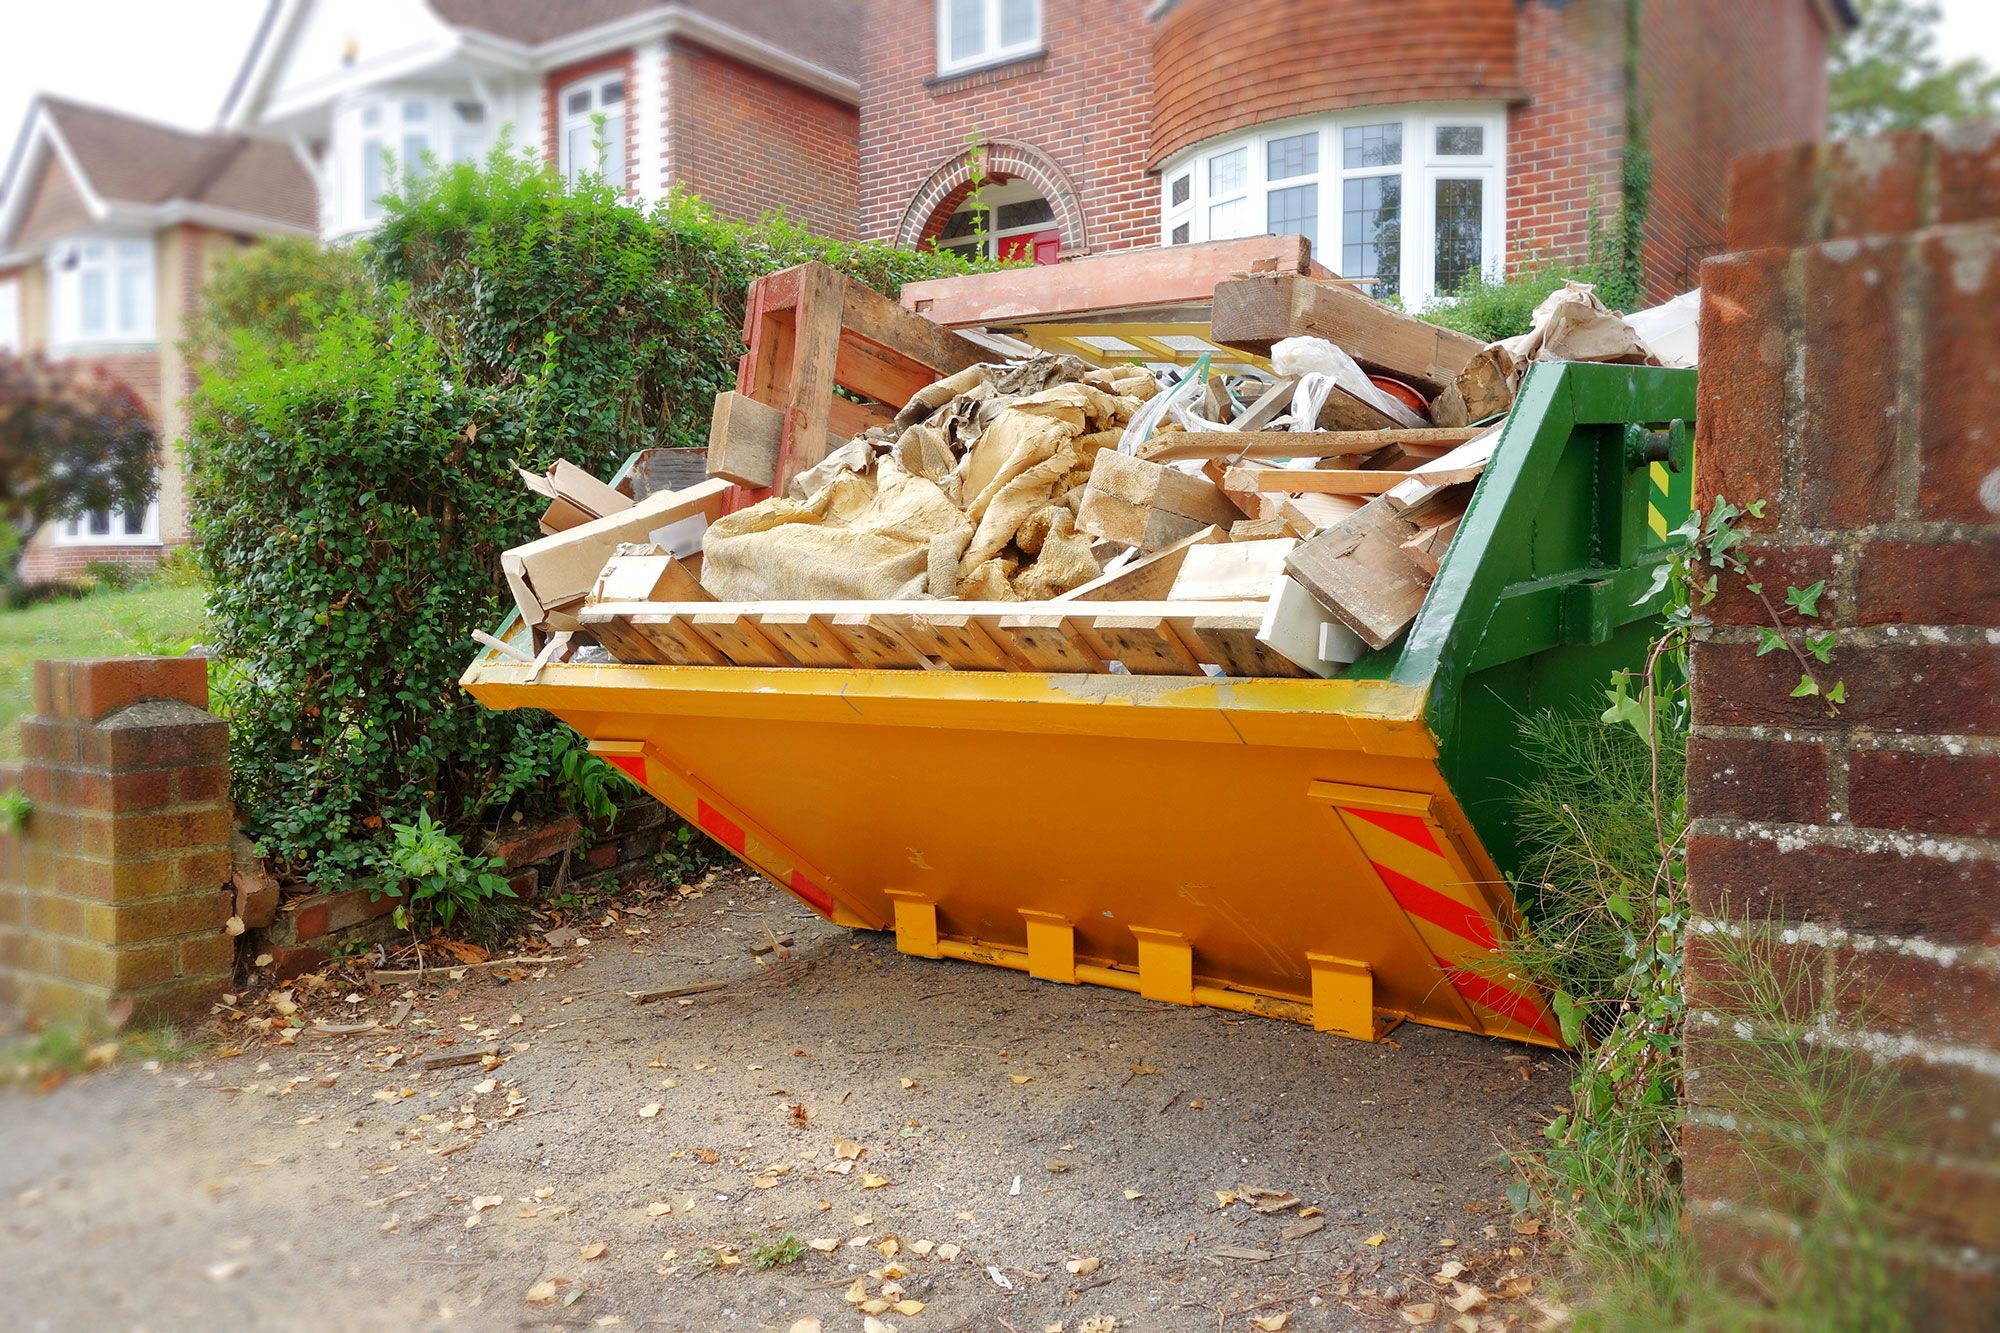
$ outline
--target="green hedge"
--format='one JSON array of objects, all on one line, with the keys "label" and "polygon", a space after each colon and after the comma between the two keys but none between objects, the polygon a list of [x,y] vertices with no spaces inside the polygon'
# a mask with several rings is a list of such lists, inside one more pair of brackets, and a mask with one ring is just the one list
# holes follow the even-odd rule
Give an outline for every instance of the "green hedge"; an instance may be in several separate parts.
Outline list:
[{"label": "green hedge", "polygon": [[714,393],[733,386],[747,282],[775,268],[818,258],[889,294],[907,280],[967,270],[963,260],[816,238],[779,219],[749,226],[718,218],[696,199],[677,198],[646,216],[598,184],[567,191],[547,173],[499,152],[481,168],[458,166],[407,186],[360,255],[361,275],[339,251],[316,268],[292,250],[251,252],[216,278],[217,312],[198,349],[205,369],[190,423],[195,528],[210,581],[220,705],[231,719],[234,794],[254,837],[289,869],[325,883],[393,865],[390,827],[428,813],[457,837],[513,814],[604,803],[569,734],[540,715],[494,714],[457,689],[473,629],[497,623],[506,600],[498,553],[534,536],[538,507],[514,473],[564,457],[604,475],[637,448],[702,443]]}]

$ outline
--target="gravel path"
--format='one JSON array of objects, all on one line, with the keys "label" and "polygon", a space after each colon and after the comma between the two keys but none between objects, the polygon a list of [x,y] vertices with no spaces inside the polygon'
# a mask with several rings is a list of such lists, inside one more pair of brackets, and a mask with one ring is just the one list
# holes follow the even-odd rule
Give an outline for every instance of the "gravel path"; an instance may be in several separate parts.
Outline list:
[{"label": "gravel path", "polygon": [[[1406,1025],[1374,1047],[1281,1022],[1176,1008],[1105,990],[1045,984],[999,969],[902,957],[889,938],[825,926],[763,882],[730,874],[701,894],[626,910],[515,981],[477,969],[350,1005],[325,995],[310,1007],[352,1023],[412,1009],[390,1035],[300,1036],[291,1047],[232,1027],[221,1051],[165,1069],[121,1068],[40,1096],[0,1091],[0,1254],[12,1328],[512,1329],[516,1328],[788,1329],[807,1316],[859,1333],[870,1309],[849,1301],[855,1279],[881,1322],[907,1333],[950,1330],[1242,1329],[1289,1311],[1288,1329],[1407,1327],[1449,1328],[1465,1289],[1429,1280],[1453,1262],[1492,1299],[1469,1315],[1473,1327],[1525,1327],[1540,1317],[1531,1299],[1501,1300],[1507,1273],[1534,1271],[1533,1243],[1510,1230],[1501,1150],[1532,1138],[1566,1088],[1564,1061],[1541,1051]],[[726,989],[641,1006],[625,992],[716,981]],[[421,1057],[491,1047],[500,1062],[421,1070]],[[786,957],[753,955],[766,929],[795,940]],[[792,1236],[797,1261],[758,1270]]]}]

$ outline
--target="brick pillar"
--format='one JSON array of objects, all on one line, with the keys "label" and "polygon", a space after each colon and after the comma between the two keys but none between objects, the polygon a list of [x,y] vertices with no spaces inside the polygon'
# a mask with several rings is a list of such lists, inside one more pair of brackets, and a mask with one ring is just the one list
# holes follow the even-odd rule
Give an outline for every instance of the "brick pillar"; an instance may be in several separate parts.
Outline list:
[{"label": "brick pillar", "polygon": [[13,1004],[38,1017],[71,1021],[182,1016],[204,1012],[231,979],[234,947],[225,927],[232,902],[226,723],[207,712],[206,662],[198,658],[132,658],[35,663],[36,714],[21,725],[26,758],[17,779],[34,804],[21,833],[0,833],[0,1004]]},{"label": "brick pillar", "polygon": [[[1866,1002],[1823,1023],[1822,1038],[1892,1064],[1910,1100],[1898,1113],[1917,1153],[1884,1159],[1884,1176],[1913,1183],[1900,1254],[1944,1307],[1991,1317],[2000,1262],[2000,718],[2000,131],[1965,129],[1748,154],[1732,168],[1728,254],[1704,264],[1698,502],[1768,500],[1743,552],[1770,597],[1825,579],[1824,617],[1842,637],[1822,680],[1844,680],[1847,704],[1832,718],[1819,699],[1788,697],[1801,672],[1788,652],[1755,653],[1761,607],[1730,575],[1694,648],[1689,866],[1696,917],[1750,923],[1814,985],[1846,976]],[[1730,1151],[1737,1126],[1702,1114],[1703,1081],[1733,1037],[1690,1021],[1690,1094],[1694,1107],[1685,1180],[1698,1236],[1710,1254],[1744,1255],[1758,1233],[1782,1236],[1785,1204],[1758,1193]],[[1690,996],[1729,980],[1698,940],[1689,957]]]}]

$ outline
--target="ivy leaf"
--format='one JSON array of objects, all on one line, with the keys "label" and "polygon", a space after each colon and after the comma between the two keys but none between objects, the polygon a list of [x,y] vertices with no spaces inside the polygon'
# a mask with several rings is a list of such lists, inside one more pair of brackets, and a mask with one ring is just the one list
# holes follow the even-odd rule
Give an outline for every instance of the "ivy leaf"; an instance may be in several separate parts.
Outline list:
[{"label": "ivy leaf", "polygon": [[1814,617],[1818,615],[1817,604],[1825,589],[1825,580],[1820,580],[1803,589],[1788,586],[1785,598],[1786,605],[1791,607],[1803,616]]},{"label": "ivy leaf", "polygon": [[1759,497],[1746,505],[1744,510],[1750,517],[1760,519],[1764,516],[1766,501]]},{"label": "ivy leaf", "polygon": [[1605,903],[1608,910],[1622,921],[1629,924],[1633,921],[1633,909],[1629,899],[1624,894],[1613,893],[1607,896]]},{"label": "ivy leaf", "polygon": [[1820,695],[1820,688],[1815,679],[1809,674],[1802,674],[1800,681],[1790,693],[1790,697],[1795,698]]},{"label": "ivy leaf", "polygon": [[1827,701],[1835,705],[1842,705],[1846,702],[1844,679],[1836,682],[1835,686],[1824,695]]},{"label": "ivy leaf", "polygon": [[1759,595],[1762,591],[1762,586],[1761,582],[1753,582],[1746,585],[1746,589],[1753,595]]},{"label": "ivy leaf", "polygon": [[1808,634],[1805,639],[1805,645],[1818,661],[1824,663],[1829,662],[1832,648],[1837,644],[1839,635],[1836,631],[1829,630],[1815,634]]},{"label": "ivy leaf", "polygon": [[1672,575],[1672,566],[1666,562],[1655,567],[1648,588],[1631,604],[1635,607],[1642,607],[1665,590]]},{"label": "ivy leaf", "polygon": [[1785,640],[1781,634],[1769,627],[1759,627],[1759,640],[1755,655],[1760,656],[1772,651],[1785,647]]}]

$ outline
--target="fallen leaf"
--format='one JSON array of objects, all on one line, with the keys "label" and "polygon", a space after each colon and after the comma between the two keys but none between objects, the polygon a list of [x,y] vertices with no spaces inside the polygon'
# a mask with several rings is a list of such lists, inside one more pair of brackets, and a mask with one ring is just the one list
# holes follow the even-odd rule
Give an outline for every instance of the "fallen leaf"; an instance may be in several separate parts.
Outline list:
[{"label": "fallen leaf", "polygon": [[1146,1196],[1140,1191],[1128,1189],[1123,1191],[1124,1197],[1127,1201],[1135,1201],[1143,1198]]},{"label": "fallen leaf", "polygon": [[859,1305],[869,1299],[865,1280],[857,1277],[844,1292],[843,1298],[848,1304]]},{"label": "fallen leaf", "polygon": [[492,1195],[474,1196],[470,1203],[473,1212],[478,1213],[498,1206],[504,1202],[504,1196],[496,1194]]},{"label": "fallen leaf", "polygon": [[936,1255],[942,1261],[950,1262],[955,1260],[962,1251],[958,1244],[948,1242],[936,1246]]},{"label": "fallen leaf", "polygon": [[896,1312],[905,1316],[914,1316],[921,1313],[926,1307],[924,1302],[913,1299],[902,1299],[895,1302],[893,1307]]},{"label": "fallen leaf", "polygon": [[916,1080],[906,1077],[899,1080],[902,1088],[907,1090],[916,1088]]},{"label": "fallen leaf", "polygon": [[1297,1196],[1287,1192],[1258,1188],[1238,1186],[1238,1196],[1250,1204],[1257,1213],[1270,1214],[1285,1211],[1299,1205],[1301,1201]]},{"label": "fallen leaf", "polygon": [[860,1304],[859,1309],[866,1315],[877,1315],[887,1312],[891,1307],[888,1301],[879,1297],[866,1300]]},{"label": "fallen leaf", "polygon": [[526,1303],[535,1304],[547,1303],[554,1300],[558,1286],[554,1280],[545,1280],[535,1284],[529,1288],[524,1299]]},{"label": "fallen leaf", "polygon": [[862,1183],[863,1189],[876,1189],[891,1183],[887,1177],[868,1173],[864,1173]]},{"label": "fallen leaf", "polygon": [[762,1176],[752,1179],[753,1187],[759,1190],[767,1190],[775,1187],[778,1182],[778,1178],[771,1176]]},{"label": "fallen leaf", "polygon": [[1011,1081],[1018,1085],[1023,1085],[1032,1081],[1033,1075],[1013,1074],[1009,1076]]},{"label": "fallen leaf", "polygon": [[662,1103],[649,1103],[638,1108],[637,1113],[638,1118],[649,1119],[657,1117],[663,1109]]},{"label": "fallen leaf", "polygon": [[1282,1311],[1268,1316],[1252,1316],[1250,1321],[1253,1327],[1265,1333],[1279,1333],[1287,1327],[1291,1315],[1291,1311]]},{"label": "fallen leaf", "polygon": [[898,1236],[889,1235],[874,1246],[885,1258],[892,1258],[900,1251],[901,1245]]},{"label": "fallen leaf", "polygon": [[839,1247],[839,1241],[835,1238],[812,1238],[808,1243],[810,1248],[821,1253],[832,1253]]},{"label": "fallen leaf", "polygon": [[1239,1196],[1235,1192],[1218,1190],[1214,1192],[1219,1208],[1226,1208],[1236,1202]]},{"label": "fallen leaf", "polygon": [[1439,1280],[1448,1281],[1457,1277],[1465,1271],[1465,1265],[1454,1260],[1446,1263],[1441,1267],[1437,1275]]},{"label": "fallen leaf", "polygon": [[1119,1327],[1116,1317],[1108,1315],[1098,1315],[1083,1320],[1079,1325],[1079,1333],[1111,1333]]},{"label": "fallen leaf", "polygon": [[816,1316],[808,1316],[795,1321],[790,1327],[787,1333],[823,1333],[822,1321]]},{"label": "fallen leaf", "polygon": [[1403,1306],[1399,1312],[1405,1321],[1413,1325],[1418,1325],[1429,1322],[1436,1317],[1436,1305],[1430,1302],[1422,1302]]},{"label": "fallen leaf", "polygon": [[477,1095],[484,1095],[492,1093],[497,1088],[497,1080],[493,1078],[488,1078],[472,1086],[472,1092]]},{"label": "fallen leaf", "polygon": [[713,1165],[719,1163],[719,1153],[712,1149],[704,1147],[695,1149],[694,1156],[699,1163],[705,1165]]},{"label": "fallen leaf", "polygon": [[672,1203],[664,1201],[656,1201],[648,1205],[646,1211],[648,1215],[656,1217],[670,1214],[672,1210]]},{"label": "fallen leaf", "polygon": [[210,1264],[205,1271],[210,1280],[219,1283],[230,1281],[241,1274],[247,1267],[247,1260],[238,1259]]},{"label": "fallen leaf", "polygon": [[1366,1239],[1364,1243],[1372,1247],[1379,1247],[1386,1239],[1386,1234],[1378,1232]]},{"label": "fallen leaf", "polygon": [[850,1161],[856,1161],[865,1153],[866,1149],[864,1145],[854,1141],[838,1137],[833,1141],[837,1160]]},{"label": "fallen leaf", "polygon": [[1066,1262],[1065,1267],[1069,1273],[1079,1276],[1088,1276],[1096,1272],[1101,1265],[1101,1258],[1094,1256],[1087,1256]]},{"label": "fallen leaf", "polygon": [[586,1260],[596,1260],[601,1258],[606,1254],[608,1247],[607,1243],[602,1241],[595,1241],[583,1246],[580,1251],[580,1257]]},{"label": "fallen leaf", "polygon": [[1479,1287],[1457,1284],[1460,1288],[1457,1294],[1447,1299],[1447,1304],[1457,1313],[1464,1314],[1476,1309],[1483,1308],[1487,1303],[1487,1297]]},{"label": "fallen leaf", "polygon": [[864,1319],[863,1333],[897,1333],[895,1326],[871,1315]]},{"label": "fallen leaf", "polygon": [[1539,1220],[1534,1218],[1517,1218],[1510,1224],[1510,1228],[1514,1233],[1522,1235],[1537,1235],[1541,1230],[1541,1224]]}]

